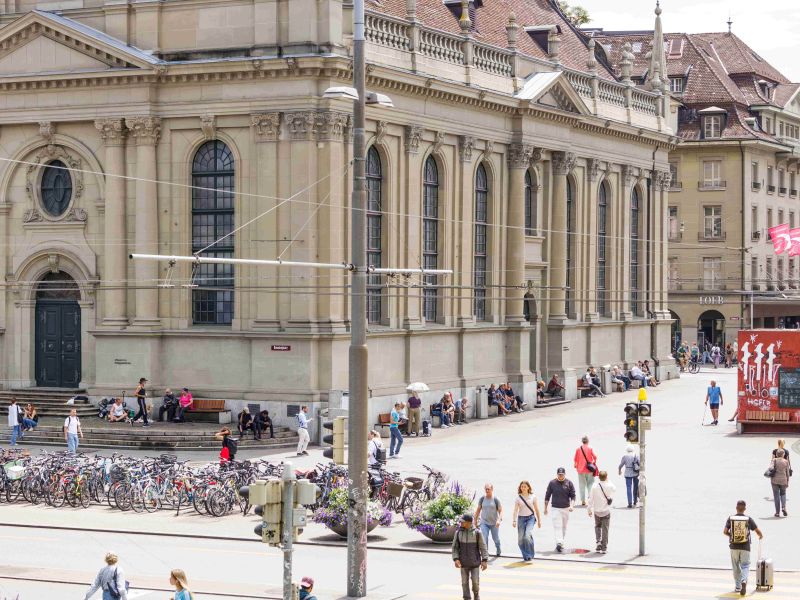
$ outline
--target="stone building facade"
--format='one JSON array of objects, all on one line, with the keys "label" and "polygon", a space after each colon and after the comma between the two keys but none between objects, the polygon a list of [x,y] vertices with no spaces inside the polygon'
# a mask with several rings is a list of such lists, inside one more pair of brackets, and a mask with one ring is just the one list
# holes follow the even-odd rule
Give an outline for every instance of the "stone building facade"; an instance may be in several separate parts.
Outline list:
[{"label": "stone building facade", "polygon": [[[800,307],[792,290],[800,288],[800,259],[787,253],[776,256],[767,229],[784,222],[794,228],[799,225],[798,180],[800,173],[800,84],[791,82],[730,31],[701,34],[669,33],[663,36],[665,73],[671,95],[681,103],[677,133],[682,142],[669,155],[671,182],[669,206],[669,306],[674,320],[673,345],[680,340],[723,344],[735,342],[741,327],[796,327],[800,322]],[[650,88],[653,32],[594,31],[594,39],[607,50],[610,61],[618,66],[626,44],[633,61],[632,74],[638,85]]]},{"label": "stone building facade", "polygon": [[[304,267],[190,266],[128,260],[128,253],[226,256],[331,263],[348,262],[352,105],[322,98],[324,90],[349,83],[352,7],[343,0],[170,0],[165,2],[77,0],[63,3],[7,2],[0,23],[0,102],[1,260],[6,272],[0,315],[2,378],[7,387],[83,387],[95,396],[132,388],[139,377],[148,377],[154,390],[187,385],[198,395],[264,404],[282,421],[290,403],[323,404],[332,390],[347,390],[348,290],[345,272]],[[641,90],[615,77],[602,55],[549,1],[505,1],[513,13],[499,15],[492,0],[463,7],[434,0],[367,2],[368,88],[391,96],[395,108],[368,108],[369,257],[372,265],[452,268],[452,277],[371,277],[369,295],[370,388],[376,413],[414,381],[472,397],[487,382],[510,381],[531,396],[535,378],[561,372],[575,395],[575,375],[587,366],[656,358],[664,377],[669,369],[670,323],[666,300],[666,238],[670,151],[675,143],[667,94]]]}]

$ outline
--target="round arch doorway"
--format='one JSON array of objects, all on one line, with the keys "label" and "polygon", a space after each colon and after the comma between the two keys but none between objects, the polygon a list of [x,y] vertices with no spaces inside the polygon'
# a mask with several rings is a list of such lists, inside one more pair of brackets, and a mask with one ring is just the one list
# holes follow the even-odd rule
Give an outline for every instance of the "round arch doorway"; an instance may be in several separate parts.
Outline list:
[{"label": "round arch doorway", "polygon": [[49,273],[39,281],[36,291],[35,328],[35,366],[36,386],[41,387],[64,388],[77,388],[81,379],[81,313],[79,304],[80,292],[77,284],[66,272]]},{"label": "round arch doorway", "polygon": [[725,317],[719,311],[713,310],[708,310],[701,314],[698,320],[698,343],[702,349],[706,341],[721,348],[724,348]]}]

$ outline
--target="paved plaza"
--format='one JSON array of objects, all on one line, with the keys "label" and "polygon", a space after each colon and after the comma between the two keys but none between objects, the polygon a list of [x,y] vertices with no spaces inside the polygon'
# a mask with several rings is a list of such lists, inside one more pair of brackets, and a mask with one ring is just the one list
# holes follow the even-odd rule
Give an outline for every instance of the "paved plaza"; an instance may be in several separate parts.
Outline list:
[{"label": "paved plaza", "polygon": [[[530,566],[521,563],[509,511],[501,527],[502,557],[494,561],[484,577],[484,598],[518,597],[522,588],[526,598],[615,598],[620,585],[640,598],[719,598],[732,590],[727,544],[721,530],[737,499],[744,498],[765,536],[765,552],[775,560],[778,583],[769,598],[800,598],[800,555],[795,550],[800,528],[790,493],[788,518],[774,519],[769,484],[763,475],[777,435],[738,436],[728,419],[734,411],[735,370],[704,370],[647,390],[653,406],[653,428],[647,439],[647,556],[638,557],[638,509],[626,509],[623,480],[615,472],[624,448],[623,407],[637,392],[580,400],[569,404],[436,431],[431,438],[406,439],[399,458],[388,466],[405,474],[423,474],[422,463],[440,469],[475,491],[486,481],[494,483],[499,500],[510,509],[519,479],[529,479],[542,506],[544,487],[561,465],[574,480],[573,456],[583,434],[588,434],[599,458],[599,467],[609,471],[618,490],[614,503],[608,555],[595,554],[592,522],[584,508],[577,507],[571,517],[564,555],[555,554],[552,526],[547,516],[535,534],[537,558]],[[233,515],[215,520],[188,512],[177,517],[170,510],[151,514],[122,513],[98,506],[82,510],[0,504],[0,542],[12,549],[0,573],[0,589],[22,591],[21,600],[37,599],[42,580],[52,579],[71,598],[89,582],[108,548],[118,552],[139,599],[160,599],[168,588],[164,575],[173,567],[186,568],[201,598],[280,597],[281,552],[260,544],[252,532],[256,517]],[[435,546],[404,526],[398,516],[391,528],[381,528],[370,537],[369,588],[380,597],[459,598],[458,574],[451,564],[448,547]],[[344,591],[345,545],[319,525],[309,525],[295,551],[295,581],[308,573],[316,578],[320,600],[339,597]],[[722,387],[724,399],[719,426],[702,425],[704,389],[713,376]],[[290,460],[295,467],[309,467],[322,460],[321,449],[313,448],[309,457],[298,458],[284,449],[267,457],[273,461]],[[41,553],[43,543],[63,557],[53,566],[50,553]],[[789,446],[797,446],[797,438],[787,438]]]}]

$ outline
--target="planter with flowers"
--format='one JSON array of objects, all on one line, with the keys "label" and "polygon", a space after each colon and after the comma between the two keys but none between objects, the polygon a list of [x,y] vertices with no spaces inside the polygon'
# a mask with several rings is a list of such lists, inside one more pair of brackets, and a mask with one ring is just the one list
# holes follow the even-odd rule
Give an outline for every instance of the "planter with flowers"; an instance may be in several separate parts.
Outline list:
[{"label": "planter with flowers", "polygon": [[453,482],[448,489],[436,498],[425,503],[422,508],[406,514],[404,519],[408,527],[421,533],[436,543],[451,543],[459,526],[462,515],[471,511],[474,495],[468,492],[457,482]]},{"label": "planter with flowers", "polygon": [[[332,490],[327,500],[327,505],[316,509],[311,517],[313,521],[324,525],[342,538],[347,538],[348,498],[348,490],[344,486]],[[387,526],[391,525],[392,519],[391,513],[378,502],[369,500],[367,511],[367,529],[368,533],[375,529],[378,525]]]}]

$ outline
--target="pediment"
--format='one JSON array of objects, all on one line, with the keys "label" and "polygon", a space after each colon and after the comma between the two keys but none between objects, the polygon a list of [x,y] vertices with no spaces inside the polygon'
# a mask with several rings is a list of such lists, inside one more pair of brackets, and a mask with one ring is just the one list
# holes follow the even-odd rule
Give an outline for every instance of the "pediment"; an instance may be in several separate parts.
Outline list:
[{"label": "pediment", "polygon": [[515,97],[522,100],[526,100],[533,104],[537,104],[562,111],[583,115],[591,114],[589,110],[578,93],[566,79],[561,71],[557,72],[537,73],[530,76]]},{"label": "pediment", "polygon": [[0,29],[0,77],[77,72],[94,72],[115,69],[150,69],[161,61],[136,48],[127,45],[99,31],[62,16],[42,11],[33,11]]}]

